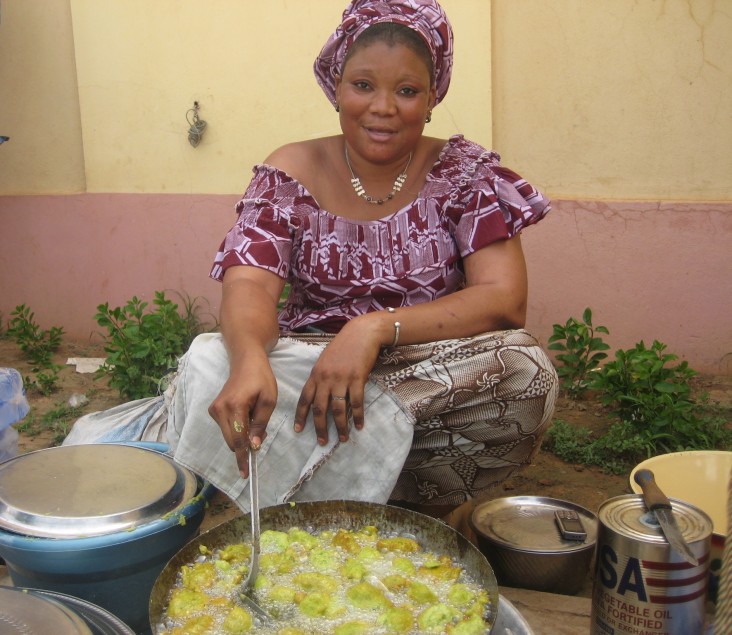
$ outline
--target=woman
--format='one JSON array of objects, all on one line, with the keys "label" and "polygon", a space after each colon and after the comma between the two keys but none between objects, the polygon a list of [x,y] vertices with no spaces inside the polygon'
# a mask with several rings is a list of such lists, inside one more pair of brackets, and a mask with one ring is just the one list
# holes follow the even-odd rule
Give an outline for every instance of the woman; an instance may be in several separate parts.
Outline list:
[{"label": "woman", "polygon": [[[317,78],[339,115],[342,135],[291,144],[277,150],[256,170],[253,182],[239,207],[240,218],[219,252],[212,275],[223,281],[221,323],[232,372],[209,409],[229,446],[235,450],[242,475],[249,474],[246,459],[249,442],[256,448],[263,442],[277,399],[278,381],[267,359],[281,332],[317,329],[334,334],[318,357],[303,387],[292,420],[297,431],[316,435],[321,446],[329,443],[327,420],[332,415],[340,443],[350,440],[350,419],[357,431],[370,424],[364,413],[364,387],[380,356],[399,355],[400,346],[474,337],[482,333],[524,326],[528,281],[518,230],[542,217],[548,206],[539,193],[497,164],[497,157],[459,138],[447,141],[422,134],[433,109],[448,89],[452,64],[452,31],[446,15],[435,1],[353,2],[344,13],[343,23],[328,41],[315,64]],[[406,474],[398,497],[409,502],[455,505],[476,492],[434,492],[409,496],[419,478]],[[531,443],[523,451],[526,459],[537,448],[547,408],[552,402],[552,370],[545,362],[542,375],[545,406],[538,421],[530,425]],[[498,191],[465,191],[453,180],[468,178],[471,169],[483,172],[480,185],[497,187]],[[278,321],[276,307],[287,278],[292,284],[289,301]],[[292,188],[301,208],[274,210]],[[381,230],[389,233],[389,240],[367,242]],[[273,254],[259,255],[264,246],[272,248]],[[501,196],[514,208],[501,208]],[[454,210],[446,201],[459,198]],[[520,434],[512,440],[522,446]]]},{"label": "woman", "polygon": [[[546,215],[549,203],[530,185],[500,164],[498,156],[459,136],[446,140],[425,136],[424,129],[449,86],[452,67],[452,29],[442,9],[434,0],[370,1],[352,1],[315,63],[315,76],[340,117],[341,135],[290,144],[276,150],[259,166],[237,209],[239,218],[221,245],[211,275],[222,282],[221,334],[199,337],[182,361],[173,394],[167,436],[177,460],[207,477],[247,510],[248,448],[258,449],[263,505],[298,498],[355,498],[396,503],[441,515],[507,477],[534,456],[552,413],[556,387],[555,370],[535,340],[523,330],[527,298],[526,270],[519,233]],[[292,286],[284,310],[276,311],[286,281]]]}]

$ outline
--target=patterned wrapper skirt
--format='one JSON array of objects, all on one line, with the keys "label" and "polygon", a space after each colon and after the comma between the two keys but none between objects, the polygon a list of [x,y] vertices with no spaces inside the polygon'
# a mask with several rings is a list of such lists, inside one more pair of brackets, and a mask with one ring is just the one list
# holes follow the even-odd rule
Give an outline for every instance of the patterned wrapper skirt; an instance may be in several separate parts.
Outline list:
[{"label": "patterned wrapper skirt", "polygon": [[[286,333],[269,358],[278,380],[278,403],[268,426],[267,438],[260,452],[260,503],[274,504],[288,500],[319,500],[341,497],[418,506],[455,506],[479,497],[533,459],[553,413],[558,384],[555,368],[536,340],[524,330],[509,330],[467,338],[383,349],[365,388],[366,426],[341,445],[333,428],[328,447],[319,447],[312,432],[297,435],[293,430],[294,409],[313,364],[333,335]],[[229,375],[228,357],[220,334],[200,335],[180,362],[177,375],[163,395],[124,404],[107,411],[86,415],[77,421],[64,444],[141,440],[166,442],[177,461],[195,471],[235,500],[242,510],[248,511],[248,483],[240,477],[234,456],[207,410]]]},{"label": "patterned wrapper skirt", "polygon": [[[488,333],[470,338],[438,341],[433,343],[384,348],[370,378],[394,396],[414,418],[414,435],[410,452],[390,498],[392,501],[419,505],[454,506],[474,498],[509,477],[534,457],[553,414],[558,387],[557,374],[549,358],[536,340],[523,329]],[[329,336],[317,334],[287,334],[307,342],[327,342]]]}]

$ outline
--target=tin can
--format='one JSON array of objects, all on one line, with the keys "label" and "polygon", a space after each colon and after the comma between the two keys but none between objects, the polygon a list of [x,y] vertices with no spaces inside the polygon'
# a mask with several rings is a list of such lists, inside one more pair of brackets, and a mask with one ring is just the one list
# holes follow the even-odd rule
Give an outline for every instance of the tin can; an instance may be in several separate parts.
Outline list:
[{"label": "tin can", "polygon": [[703,511],[685,502],[671,499],[672,509],[682,535],[699,562],[696,566],[685,561],[668,543],[653,512],[647,511],[642,495],[625,495],[604,501],[598,512],[599,523],[590,631],[592,635],[687,635],[704,632],[705,611],[713,521]]}]

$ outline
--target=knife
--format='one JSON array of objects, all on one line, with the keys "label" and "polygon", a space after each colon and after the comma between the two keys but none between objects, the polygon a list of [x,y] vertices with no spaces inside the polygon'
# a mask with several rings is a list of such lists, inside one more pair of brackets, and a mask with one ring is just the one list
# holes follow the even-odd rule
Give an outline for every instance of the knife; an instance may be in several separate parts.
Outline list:
[{"label": "knife", "polygon": [[673,514],[672,504],[656,483],[653,472],[647,469],[636,470],[634,479],[642,489],[645,502],[648,509],[654,512],[666,538],[673,549],[683,557],[686,561],[695,566],[699,564],[698,560],[692,552],[684,539]]}]

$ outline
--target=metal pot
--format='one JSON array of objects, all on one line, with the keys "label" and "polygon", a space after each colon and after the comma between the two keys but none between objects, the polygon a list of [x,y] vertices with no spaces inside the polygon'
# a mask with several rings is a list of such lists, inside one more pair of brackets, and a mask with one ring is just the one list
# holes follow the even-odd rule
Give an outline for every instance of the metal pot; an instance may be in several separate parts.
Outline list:
[{"label": "metal pot", "polygon": [[[343,528],[357,530],[368,525],[376,526],[381,531],[395,531],[413,534],[425,548],[453,557],[481,584],[489,596],[492,609],[486,620],[491,627],[496,619],[499,597],[496,579],[490,565],[478,549],[463,536],[445,524],[431,517],[396,507],[365,502],[351,501],[318,501],[274,506],[261,509],[261,528],[285,531],[294,526],[319,530]],[[251,533],[249,513],[226,522],[193,539],[168,562],[156,580],[152,590],[149,609],[151,630],[155,633],[163,618],[170,591],[175,584],[179,568],[192,562],[200,555],[199,546],[204,545],[212,550],[229,544],[249,541]]]},{"label": "metal pot", "polygon": [[[477,506],[471,516],[471,523],[480,549],[495,570],[498,582],[502,585],[569,595],[577,594],[584,584],[595,553],[598,521],[596,515],[581,506],[557,499],[529,496],[517,496],[494,499]],[[578,513],[587,535],[585,539],[580,541],[562,539],[555,521],[554,511],[572,510]]]}]

